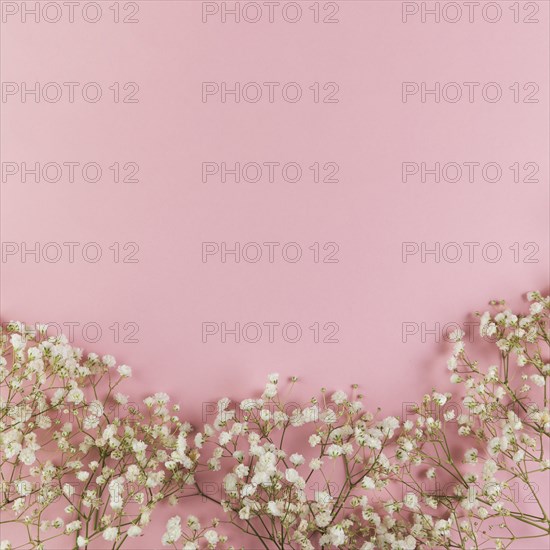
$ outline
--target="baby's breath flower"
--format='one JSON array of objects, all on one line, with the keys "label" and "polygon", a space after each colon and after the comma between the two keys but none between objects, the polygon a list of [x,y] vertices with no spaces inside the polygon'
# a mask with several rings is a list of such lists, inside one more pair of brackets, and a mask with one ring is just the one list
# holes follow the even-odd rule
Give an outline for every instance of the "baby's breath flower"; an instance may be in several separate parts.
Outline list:
[{"label": "baby's breath flower", "polygon": [[[42,538],[71,537],[73,547],[87,548],[100,537],[118,547],[145,532],[159,503],[165,500],[176,507],[189,492],[210,498],[204,484],[210,471],[219,471],[224,484],[218,508],[228,521],[252,533],[251,526],[262,525],[262,540],[278,548],[313,550],[318,546],[367,550],[415,550],[419,548],[504,548],[503,531],[510,532],[510,539],[522,540],[521,519],[547,530],[545,505],[525,516],[513,490],[520,482],[523,487],[533,474],[550,470],[545,444],[550,434],[550,412],[546,390],[550,368],[547,356],[549,298],[531,291],[529,314],[515,314],[500,300],[492,304],[498,311],[479,315],[482,344],[497,348],[501,363],[487,366],[471,359],[464,332],[458,328],[448,336],[453,344],[447,366],[455,390],[451,393],[433,390],[413,406],[407,406],[407,417],[385,416],[365,409],[354,383],[351,399],[343,390],[332,393],[326,388],[303,404],[285,402],[277,373],[269,374],[262,392],[239,401],[236,408],[226,396],[215,402],[213,419],[198,432],[178,417],[179,405],[169,406],[169,395],[160,391],[144,399],[145,406],[128,406],[132,398],[118,389],[133,372],[109,355],[87,354],[71,346],[65,336],[52,337],[15,321],[0,331],[0,382],[9,390],[0,397],[0,466],[12,471],[14,497],[4,511]],[[194,515],[183,524],[179,515],[168,520],[161,543],[179,550],[223,547],[228,538],[219,531],[219,519],[206,520],[204,528]],[[67,523],[47,515],[48,507],[61,497],[66,503]],[[450,472],[458,482],[440,488]],[[0,550],[12,550],[8,540],[0,542]],[[38,550],[44,548],[42,542],[28,540]],[[50,460],[52,449],[61,459]]]}]

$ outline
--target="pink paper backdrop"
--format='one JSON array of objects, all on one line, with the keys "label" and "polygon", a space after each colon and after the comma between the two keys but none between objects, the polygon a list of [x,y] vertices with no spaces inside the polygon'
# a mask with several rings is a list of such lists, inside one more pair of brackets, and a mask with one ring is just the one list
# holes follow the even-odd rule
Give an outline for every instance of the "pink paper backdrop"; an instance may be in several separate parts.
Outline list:
[{"label": "pink paper backdrop", "polygon": [[[490,298],[506,298],[518,306],[520,294],[533,288],[548,291],[549,2],[482,2],[470,12],[463,2],[440,2],[439,22],[429,12],[437,3],[388,1],[280,2],[270,17],[266,4],[241,2],[241,20],[226,12],[235,2],[169,1],[79,3],[72,18],[61,2],[39,2],[39,14],[26,13],[36,2],[2,2],[1,73],[2,81],[1,318],[58,323],[84,348],[112,354],[135,369],[135,393],[169,390],[193,421],[200,423],[202,404],[224,395],[240,398],[260,388],[268,371],[300,376],[303,396],[322,386],[345,389],[357,381],[371,406],[399,415],[402,405],[447,379],[443,361],[450,350],[443,337],[445,329],[473,321],[468,313],[484,307]],[[229,171],[235,164],[264,163],[259,181],[254,182],[257,165],[249,164],[238,183],[230,171],[222,182],[222,162]],[[157,518],[157,530],[136,543],[136,548],[157,548],[163,522]],[[220,250],[241,245],[240,261]],[[240,82],[240,97],[220,92]],[[230,331],[238,321],[242,330],[238,344]],[[24,169],[32,169],[40,162],[38,180]],[[77,163],[71,183],[68,163]],[[315,180],[315,163],[319,163],[321,182]],[[440,165],[439,183],[431,171]],[[39,83],[39,97],[28,90]],[[295,103],[296,83],[303,94]],[[541,548],[535,541],[521,548]]]}]

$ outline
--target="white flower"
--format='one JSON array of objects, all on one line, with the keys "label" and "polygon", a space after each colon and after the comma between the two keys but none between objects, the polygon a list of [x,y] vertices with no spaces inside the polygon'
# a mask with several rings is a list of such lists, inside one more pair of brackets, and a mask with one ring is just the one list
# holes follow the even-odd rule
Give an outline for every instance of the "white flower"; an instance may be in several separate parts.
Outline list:
[{"label": "white flower", "polygon": [[329,456],[333,458],[334,458],[342,455],[344,452],[343,448],[339,445],[335,444],[331,444],[327,450],[328,457]]},{"label": "white flower", "polygon": [[336,547],[339,547],[346,543],[347,537],[342,526],[338,525],[330,528],[328,532],[330,541],[331,544]]},{"label": "white flower", "polygon": [[71,533],[80,529],[82,525],[81,521],[77,520],[76,520],[67,524],[65,528],[66,533]]},{"label": "white flower", "polygon": [[314,434],[310,436],[308,441],[309,441],[310,446],[313,447],[317,446],[321,441],[321,437],[315,434]]},{"label": "white flower", "polygon": [[235,469],[235,474],[236,474],[238,478],[242,479],[249,474],[249,467],[243,464],[239,464]]},{"label": "white flower", "polygon": [[269,501],[267,505],[267,510],[269,514],[276,517],[280,517],[282,514],[282,512],[278,505],[275,501]]},{"label": "white flower", "polygon": [[477,463],[478,457],[478,450],[474,448],[472,448],[465,452],[464,459],[465,463]]},{"label": "white flower", "polygon": [[465,345],[464,342],[460,341],[461,342],[457,342],[453,347],[453,354],[456,356],[458,356],[462,355],[465,349]]},{"label": "white flower", "polygon": [[394,432],[399,426],[399,421],[397,418],[393,417],[386,417],[382,422],[382,429],[383,433],[389,437],[393,436]]},{"label": "white flower", "polygon": [[181,525],[181,518],[178,516],[174,516],[168,520],[166,527],[166,531],[162,538],[162,544],[165,546],[172,545],[180,539],[182,534]]},{"label": "white flower", "polygon": [[413,493],[407,493],[404,498],[404,503],[406,507],[413,511],[418,509],[418,500],[417,496]]},{"label": "white flower", "polygon": [[75,388],[70,390],[66,398],[66,401],[72,403],[78,404],[82,402],[84,399],[84,394],[82,390],[78,388]]},{"label": "white flower", "polygon": [[153,398],[155,402],[159,405],[164,405],[168,403],[170,401],[170,397],[166,393],[162,392],[158,392],[154,394]]},{"label": "white flower", "polygon": [[513,456],[513,460],[518,463],[522,461],[523,460],[525,456],[525,452],[523,449],[519,449]]},{"label": "white flower", "polygon": [[130,482],[135,482],[138,478],[140,472],[139,467],[134,464],[131,464],[128,468],[125,474],[125,478]]},{"label": "white flower", "polygon": [[455,356],[451,356],[447,361],[447,366],[448,370],[452,371],[456,370],[458,362]]},{"label": "white flower", "polygon": [[244,485],[241,490],[241,495],[244,497],[250,496],[254,494],[255,493],[257,489],[257,485],[253,483],[249,483]]},{"label": "white flower", "polygon": [[15,500],[12,506],[12,509],[17,513],[21,511],[25,506],[25,498],[21,497]]},{"label": "white flower", "polygon": [[370,477],[366,476],[362,478],[361,484],[364,489],[370,490],[375,489],[375,484],[374,480]]},{"label": "white flower", "polygon": [[484,480],[488,480],[492,479],[494,474],[498,471],[498,467],[496,463],[491,459],[487,460],[486,460],[483,466],[483,476]]},{"label": "white flower", "polygon": [[202,528],[201,527],[200,523],[197,517],[193,515],[189,515],[187,519],[187,524],[190,529],[194,531],[198,531]]},{"label": "white flower", "polygon": [[313,405],[312,406],[305,408],[301,411],[302,413],[302,418],[304,423],[309,423],[318,421],[319,417],[319,410],[317,406]]},{"label": "white flower", "polygon": [[132,368],[126,365],[120,365],[117,369],[117,370],[121,377],[128,378],[132,376]]},{"label": "white flower", "polygon": [[322,528],[328,526],[332,520],[332,517],[329,511],[325,510],[324,510],[315,515],[315,523],[317,526]]},{"label": "white flower", "polygon": [[219,537],[216,531],[212,530],[209,530],[204,533],[204,537],[209,544],[213,546],[214,546],[218,543],[219,539]]},{"label": "white flower", "polygon": [[14,334],[10,337],[10,341],[13,347],[16,351],[24,349],[26,346],[26,342],[24,338],[19,334]]},{"label": "white flower", "polygon": [[286,470],[285,474],[286,480],[290,483],[297,483],[300,479],[301,481],[301,477],[298,472],[294,469],[290,468]]},{"label": "white flower", "polygon": [[220,445],[224,446],[225,445],[231,441],[231,434],[227,432],[221,432],[218,439]]},{"label": "white flower", "polygon": [[254,399],[244,399],[240,404],[240,408],[245,411],[252,410],[255,408],[260,408],[263,404],[263,400],[259,399],[260,400]]},{"label": "white flower", "polygon": [[16,488],[18,493],[22,496],[28,496],[32,491],[32,484],[27,480],[18,480],[20,481],[15,481],[14,484]]},{"label": "white flower", "polygon": [[142,533],[142,528],[136,525],[133,525],[128,528],[127,535],[130,537],[137,537],[141,535]]},{"label": "white flower", "polygon": [[229,473],[224,478],[224,487],[225,491],[229,494],[238,492],[237,491],[238,485],[238,478],[235,474]]},{"label": "white flower", "polygon": [[493,456],[498,454],[500,452],[505,452],[508,447],[508,440],[504,437],[498,438],[500,437],[494,437],[489,441],[488,446],[489,453]]},{"label": "white flower", "polygon": [[452,342],[457,342],[462,340],[465,334],[464,331],[458,328],[453,331],[449,334],[449,340]]},{"label": "white flower", "polygon": [[118,478],[112,479],[109,483],[108,489],[110,496],[110,505],[113,509],[117,510],[122,508],[124,503],[123,496],[124,486],[125,480],[122,476]]},{"label": "white flower", "polygon": [[298,466],[304,464],[305,460],[304,456],[300,454],[296,453],[295,453],[290,456],[290,461],[296,466]]},{"label": "white flower", "polygon": [[124,405],[128,403],[129,397],[128,395],[123,394],[119,392],[118,391],[115,395],[115,401],[119,404]]},{"label": "white flower", "polygon": [[277,384],[267,383],[263,394],[262,397],[264,398],[271,399],[277,395]]},{"label": "white flower", "polygon": [[250,519],[250,513],[251,511],[250,506],[245,506],[239,510],[239,518],[243,520],[247,520]]},{"label": "white flower", "polygon": [[310,469],[315,470],[320,470],[323,464],[322,460],[319,459],[319,458],[315,458],[311,460],[309,464]]},{"label": "white flower", "polygon": [[144,441],[133,440],[132,445],[132,450],[136,453],[142,453],[146,451],[147,445]]},{"label": "white flower", "polygon": [[30,448],[27,447],[22,450],[19,454],[19,460],[28,466],[32,465],[36,460],[36,457],[34,451]]},{"label": "white flower", "polygon": [[118,528],[116,527],[110,527],[106,528],[102,535],[105,540],[108,541],[113,541],[117,539],[118,533]]},{"label": "white flower", "polygon": [[78,536],[77,539],[77,544],[79,548],[83,548],[84,547],[89,543],[89,539],[86,538],[82,536]]},{"label": "white flower", "polygon": [[62,488],[63,492],[67,498],[71,498],[74,494],[75,493],[75,489],[74,486],[68,483],[65,483]]},{"label": "white flower", "polygon": [[432,397],[434,402],[441,406],[445,405],[445,404],[447,401],[447,397],[444,395],[440,393],[434,392]]},{"label": "white flower", "polygon": [[10,459],[15,457],[18,456],[22,449],[22,445],[19,442],[15,441],[9,441],[5,448],[3,450],[5,454],[6,458]]},{"label": "white flower", "polygon": [[347,394],[343,391],[338,391],[334,393],[333,393],[331,397],[331,400],[335,403],[339,405],[344,403],[348,398]]},{"label": "white flower", "polygon": [[102,361],[106,366],[110,367],[114,367],[116,363],[116,359],[111,355],[105,355],[102,357]]},{"label": "white flower", "polygon": [[444,413],[444,417],[445,421],[449,422],[453,420],[454,419],[456,415],[455,411],[451,409],[452,410],[449,410]]},{"label": "white flower", "polygon": [[52,526],[57,529],[59,529],[63,528],[64,524],[64,522],[62,518],[58,517],[52,521]]}]

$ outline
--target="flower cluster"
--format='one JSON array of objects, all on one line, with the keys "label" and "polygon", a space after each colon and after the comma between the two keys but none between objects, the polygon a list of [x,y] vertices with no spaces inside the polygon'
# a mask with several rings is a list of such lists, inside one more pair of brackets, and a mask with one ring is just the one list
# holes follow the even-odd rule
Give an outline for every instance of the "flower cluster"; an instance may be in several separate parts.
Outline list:
[{"label": "flower cluster", "polygon": [[[47,548],[52,537],[70,537],[69,548],[93,548],[93,541],[100,536],[119,550],[128,537],[141,536],[159,502],[167,501],[184,511],[191,495],[212,501],[217,518],[202,523],[189,513],[171,516],[161,541],[164,546],[185,550],[229,548],[227,531],[246,540],[246,547],[287,550],[338,548],[349,550],[382,550],[514,548],[524,538],[539,540],[542,548],[550,539],[548,496],[540,492],[550,477],[549,332],[550,298],[532,291],[528,314],[514,314],[501,303],[492,303],[496,311],[479,314],[479,334],[484,346],[494,351],[494,362],[485,366],[468,355],[463,331],[452,333],[453,352],[447,364],[454,392],[431,390],[404,418],[368,411],[355,385],[350,391],[322,392],[306,403],[294,403],[288,396],[298,379],[283,387],[277,374],[270,374],[262,394],[233,403],[226,397],[218,401],[211,421],[197,430],[179,419],[166,394],[156,394],[135,405],[118,387],[132,371],[109,356],[83,355],[62,337],[47,338],[43,326],[34,331],[15,322],[0,334],[0,442],[2,479],[7,482],[0,505],[7,526],[15,519],[27,528],[30,548]],[[219,480],[220,498],[202,488]],[[13,548],[5,539],[0,550]]]},{"label": "flower cluster", "polygon": [[[453,397],[452,393],[426,395],[409,424],[408,435],[402,435],[400,445],[407,444],[409,466],[402,471],[401,481],[410,488],[412,497],[429,509],[449,517],[449,540],[463,548],[507,548],[521,538],[522,524],[530,529],[528,539],[540,539],[541,547],[549,542],[550,528],[548,495],[538,493],[548,487],[550,475],[549,328],[550,299],[532,291],[527,297],[531,303],[528,315],[517,315],[506,309],[503,303],[492,303],[498,310],[493,316],[489,311],[480,315],[479,335],[496,347],[498,361],[485,367],[468,356],[462,330],[453,333],[454,349],[448,363],[452,383],[460,388]],[[430,475],[432,489],[429,493],[421,482],[423,469]]]},{"label": "flower cluster", "polygon": [[[180,516],[175,516],[169,519],[166,526],[166,531],[162,538],[162,545],[167,546],[180,547],[184,550],[197,550],[201,548],[217,549],[220,550],[225,547],[227,540],[227,536],[219,533],[216,529],[219,523],[218,519],[213,519],[209,527],[202,527],[197,516],[191,515],[187,517],[186,525],[182,528],[182,521]],[[226,547],[229,549],[234,547]]]},{"label": "flower cluster", "polygon": [[[278,374],[272,374],[261,397],[241,401],[237,408],[231,408],[228,398],[218,401],[216,419],[195,437],[195,444],[214,448],[206,465],[211,470],[228,471],[223,479],[224,499],[219,502],[232,524],[253,535],[267,548],[297,548],[313,550],[316,546],[371,549],[379,546],[377,541],[391,541],[395,547],[409,548],[413,542],[407,532],[407,525],[392,518],[391,506],[396,501],[390,500],[390,510],[378,505],[398,467],[391,450],[401,423],[396,417],[377,418],[375,414],[365,411],[359,396],[351,396],[339,390],[328,398],[325,393],[304,406],[287,403],[278,394]],[[305,449],[302,441],[308,441]]]},{"label": "flower cluster", "polygon": [[162,392],[147,398],[139,405],[131,401],[129,396],[120,391],[124,380],[132,375],[130,367],[117,364],[112,356],[83,355],[82,350],[72,347],[64,336],[46,338],[46,327],[39,326],[33,329],[20,323],[10,323],[0,334],[0,441],[2,481],[0,508],[4,515],[8,510],[24,525],[32,548],[42,548],[54,538],[66,536],[73,538],[75,547],[85,548],[99,536],[118,548],[127,537],[138,537],[150,522],[152,513],[160,501],[177,498],[186,484],[193,484],[196,457],[188,446],[187,439],[191,427],[176,416],[177,406],[170,409],[168,396]]}]

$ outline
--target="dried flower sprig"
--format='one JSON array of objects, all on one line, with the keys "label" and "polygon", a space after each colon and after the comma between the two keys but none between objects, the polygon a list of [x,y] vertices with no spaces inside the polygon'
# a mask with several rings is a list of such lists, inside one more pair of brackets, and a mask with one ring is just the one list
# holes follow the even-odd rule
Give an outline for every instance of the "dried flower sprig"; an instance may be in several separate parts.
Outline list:
[{"label": "dried flower sprig", "polygon": [[[528,314],[515,314],[496,301],[496,311],[480,314],[480,337],[496,352],[495,363],[484,366],[468,355],[462,330],[452,333],[453,353],[447,364],[456,392],[435,391],[426,394],[405,419],[367,411],[355,386],[351,392],[322,393],[301,405],[283,397],[278,374],[271,374],[262,393],[233,405],[227,397],[217,401],[215,419],[196,433],[179,418],[167,395],[160,392],[135,405],[118,387],[132,372],[109,356],[87,355],[69,345],[65,337],[47,338],[45,327],[30,328],[14,322],[0,333],[0,438],[2,489],[0,526],[24,525],[30,548],[49,548],[52,538],[72,549],[91,548],[99,536],[112,543],[113,550],[122,548],[128,537],[141,536],[159,502],[181,503],[184,498],[195,495],[217,503],[219,518],[200,524],[197,517],[175,515],[168,521],[162,544],[181,550],[233,548],[220,530],[225,524],[246,534],[253,546],[273,550],[329,548],[380,550],[520,548],[518,541],[535,538],[543,545],[550,541],[549,504],[537,490],[550,477],[550,352],[550,298],[532,291]],[[219,479],[222,487],[219,498],[204,490],[204,481]],[[3,540],[0,550],[12,550],[11,542]],[[520,489],[527,492],[527,498],[518,498]]]},{"label": "dried flower sprig", "polygon": [[[496,349],[496,364],[484,366],[468,356],[462,330],[453,333],[454,349],[448,364],[452,381],[459,389],[454,397],[449,393],[427,395],[417,409],[416,418],[410,421],[408,433],[400,437],[400,443],[412,447],[407,458],[411,466],[403,468],[400,480],[410,491],[412,498],[448,516],[451,533],[446,548],[507,548],[524,539],[540,539],[541,547],[550,542],[549,495],[539,495],[539,487],[548,487],[550,481],[549,321],[550,299],[532,291],[528,296],[530,303],[529,314],[514,314],[500,302],[492,304],[499,307],[495,313],[485,312],[480,317],[480,335]],[[422,468],[430,473],[430,477],[439,488],[430,492],[420,483]]]},{"label": "dried flower sprig", "polygon": [[396,464],[393,453],[389,454],[400,422],[396,417],[377,418],[375,414],[365,411],[361,401],[340,390],[327,399],[325,394],[303,406],[294,405],[283,400],[278,393],[278,374],[272,374],[261,397],[242,400],[237,408],[231,408],[228,398],[218,401],[218,413],[212,425],[207,424],[195,439],[195,445],[212,448],[211,457],[204,466],[214,471],[229,471],[223,479],[224,497],[219,503],[229,516],[229,522],[255,537],[264,548],[300,548],[312,550],[316,543],[322,547],[373,548],[376,540],[387,528],[398,541],[408,537],[406,524],[386,521],[391,515],[383,506],[373,507],[372,501],[380,501],[395,472]]},{"label": "dried flower sprig", "polygon": [[[177,406],[170,410],[168,396],[160,392],[137,404],[119,390],[123,381],[132,375],[130,367],[117,364],[111,355],[100,357],[92,353],[84,357],[80,349],[72,347],[64,336],[46,338],[46,327],[40,326],[35,330],[20,323],[10,323],[0,334],[0,437],[2,485],[0,508],[4,513],[0,523],[4,531],[9,523],[18,522],[25,526],[30,546],[40,549],[55,537],[73,538],[75,548],[87,548],[98,536],[111,542],[113,548],[120,548],[127,537],[139,537],[159,502],[178,496],[185,485],[194,483],[193,472],[197,456],[186,444],[191,427],[176,416]],[[6,510],[11,510],[13,517],[6,518]]]},{"label": "dried flower sprig", "polygon": [[219,524],[218,519],[213,519],[208,527],[202,526],[198,518],[194,514],[187,517],[185,526],[182,526],[182,518],[179,516],[175,516],[169,519],[166,525],[166,530],[162,538],[162,544],[165,546],[170,546],[177,549],[186,550],[198,550],[202,548],[222,550],[234,550],[234,546],[227,546],[226,544],[228,537],[220,533],[217,528]]}]

